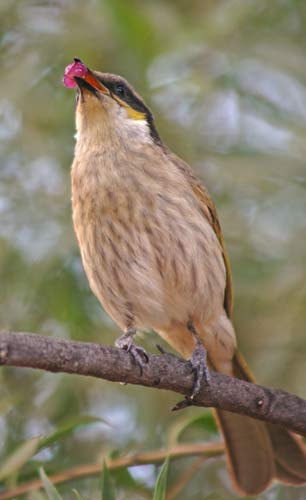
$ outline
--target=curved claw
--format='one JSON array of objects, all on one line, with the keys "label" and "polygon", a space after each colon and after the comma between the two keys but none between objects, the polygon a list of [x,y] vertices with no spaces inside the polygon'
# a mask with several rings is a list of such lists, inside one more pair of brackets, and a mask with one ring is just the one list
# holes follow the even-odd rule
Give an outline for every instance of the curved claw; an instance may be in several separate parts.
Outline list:
[{"label": "curved claw", "polygon": [[127,332],[117,339],[115,343],[116,347],[117,347],[126,351],[130,354],[132,358],[134,363],[139,366],[140,370],[140,374],[142,375],[145,364],[148,363],[149,359],[145,349],[134,344],[133,341],[133,335],[137,332],[133,329],[128,329]]},{"label": "curved claw", "polygon": [[205,348],[202,343],[198,343],[192,354],[190,361],[193,370],[195,374],[195,378],[192,393],[190,399],[193,400],[200,390],[202,381],[204,378],[205,383],[209,385],[210,381],[210,375],[209,370],[207,364],[207,352]]},{"label": "curved claw", "polygon": [[192,393],[190,399],[193,400],[200,390],[201,386],[202,379],[204,379],[207,385],[209,385],[210,379],[210,375],[207,364],[207,352],[196,330],[192,320],[190,319],[187,324],[187,327],[194,339],[196,346],[191,356],[190,361],[193,370],[195,374],[195,378]]},{"label": "curved claw", "polygon": [[161,354],[167,354],[167,353],[163,347],[159,344],[156,344],[157,349],[158,349]]},{"label": "curved claw", "polygon": [[182,400],[175,404],[175,406],[170,410],[173,411],[178,411],[186,408],[192,406],[193,403],[192,403],[191,399],[185,398],[186,399]]},{"label": "curved claw", "polygon": [[149,359],[145,349],[142,348],[138,346],[133,343],[132,342],[126,350],[126,351],[130,353],[132,357],[134,362],[139,366],[140,370],[140,374],[142,375],[144,366],[148,363]]}]

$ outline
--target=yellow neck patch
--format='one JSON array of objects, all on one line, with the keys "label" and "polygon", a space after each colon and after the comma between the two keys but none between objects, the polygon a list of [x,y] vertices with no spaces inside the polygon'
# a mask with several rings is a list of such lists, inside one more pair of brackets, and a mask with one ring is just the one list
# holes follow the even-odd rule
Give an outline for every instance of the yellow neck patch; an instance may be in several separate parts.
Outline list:
[{"label": "yellow neck patch", "polygon": [[117,96],[113,94],[112,97],[122,106],[126,108],[129,118],[136,120],[146,120],[146,116],[145,113],[138,111],[129,106],[126,102],[122,100]]}]

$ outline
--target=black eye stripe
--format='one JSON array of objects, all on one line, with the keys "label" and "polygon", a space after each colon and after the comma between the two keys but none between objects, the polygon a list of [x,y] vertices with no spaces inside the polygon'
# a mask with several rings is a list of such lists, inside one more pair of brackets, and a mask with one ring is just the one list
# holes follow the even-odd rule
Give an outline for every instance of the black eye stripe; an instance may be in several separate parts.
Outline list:
[{"label": "black eye stripe", "polygon": [[104,86],[108,88],[110,92],[113,97],[118,96],[118,102],[120,105],[119,98],[123,101],[129,106],[135,110],[145,115],[150,131],[153,140],[156,144],[160,145],[162,144],[155,126],[154,122],[153,117],[150,111],[146,106],[142,99],[126,81],[120,77],[116,75],[106,74],[99,74],[99,72],[96,76]]},{"label": "black eye stripe", "polygon": [[146,112],[145,106],[132,94],[130,90],[125,84],[120,82],[121,83],[116,83],[113,87],[113,91],[116,95],[130,106],[137,111],[144,112]]},{"label": "black eye stripe", "polygon": [[103,78],[99,78],[102,84],[109,88],[110,92],[125,102],[134,109],[143,113],[147,114],[147,109],[143,102],[134,94],[126,83],[120,79],[121,80],[113,81],[110,79],[108,80]]}]

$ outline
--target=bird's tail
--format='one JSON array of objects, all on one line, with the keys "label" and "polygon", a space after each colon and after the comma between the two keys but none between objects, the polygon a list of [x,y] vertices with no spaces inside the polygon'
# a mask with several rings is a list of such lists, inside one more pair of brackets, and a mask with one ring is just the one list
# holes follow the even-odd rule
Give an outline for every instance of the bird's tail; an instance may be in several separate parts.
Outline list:
[{"label": "bird's tail", "polygon": [[[215,410],[216,418],[225,440],[228,462],[234,484],[241,494],[252,495],[257,494],[264,490],[274,478],[288,484],[299,486],[306,483],[306,455],[303,444],[299,438],[285,429],[273,424],[268,424],[258,420],[221,410]],[[254,378],[249,371],[246,363],[239,352],[234,357],[233,364],[234,376],[241,379],[254,382]]]}]

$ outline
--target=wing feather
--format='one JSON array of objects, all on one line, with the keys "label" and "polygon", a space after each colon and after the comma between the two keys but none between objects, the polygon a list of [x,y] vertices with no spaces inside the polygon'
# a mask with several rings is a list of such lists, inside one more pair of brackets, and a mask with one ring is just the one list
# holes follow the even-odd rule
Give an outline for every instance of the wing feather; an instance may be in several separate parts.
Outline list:
[{"label": "wing feather", "polygon": [[201,211],[206,218],[210,223],[217,237],[221,247],[226,271],[226,285],[224,295],[224,308],[229,318],[232,318],[233,297],[232,286],[232,278],[229,258],[227,253],[223,236],[215,205],[207,190],[193,172],[190,166],[181,159],[175,155],[170,150],[166,150],[166,154],[184,174],[190,185],[199,203]]}]

